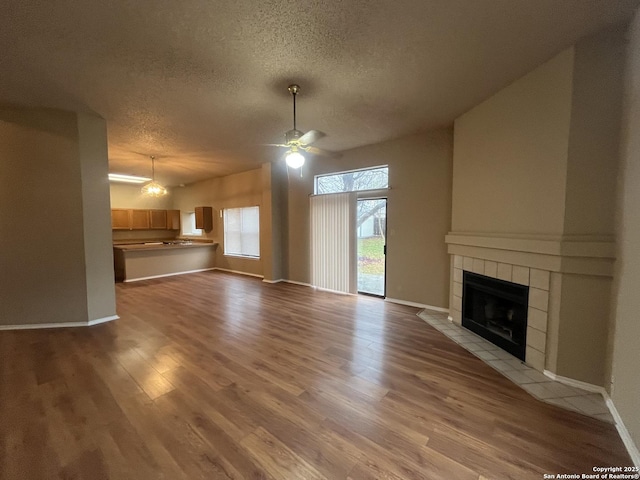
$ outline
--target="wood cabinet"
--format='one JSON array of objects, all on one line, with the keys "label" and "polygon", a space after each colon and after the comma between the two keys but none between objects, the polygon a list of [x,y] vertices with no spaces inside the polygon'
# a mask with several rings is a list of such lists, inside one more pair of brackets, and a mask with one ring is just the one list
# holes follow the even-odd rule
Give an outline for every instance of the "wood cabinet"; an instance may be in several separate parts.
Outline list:
[{"label": "wood cabinet", "polygon": [[111,212],[112,230],[130,230],[130,218],[129,209],[112,209]]},{"label": "wood cabinet", "polygon": [[140,209],[125,209],[117,208],[111,210],[112,230],[180,230],[180,210]]},{"label": "wood cabinet", "polygon": [[211,231],[213,227],[213,211],[212,207],[202,206],[204,207],[195,207],[195,218],[196,228],[203,230],[207,232]]},{"label": "wood cabinet", "polygon": [[131,212],[131,229],[134,230],[146,229],[150,229],[150,219],[149,210],[142,210],[133,209]]},{"label": "wood cabinet", "polygon": [[150,228],[153,229],[167,229],[167,210],[149,210]]},{"label": "wood cabinet", "polygon": [[181,222],[180,210],[166,210],[166,216],[167,220],[166,221],[167,225],[166,228],[170,230],[180,230]]}]

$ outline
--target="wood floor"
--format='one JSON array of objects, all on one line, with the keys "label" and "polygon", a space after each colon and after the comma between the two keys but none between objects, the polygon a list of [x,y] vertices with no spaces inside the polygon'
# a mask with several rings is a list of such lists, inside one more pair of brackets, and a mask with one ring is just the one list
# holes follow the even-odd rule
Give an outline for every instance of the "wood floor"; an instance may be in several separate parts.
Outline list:
[{"label": "wood floor", "polygon": [[390,304],[374,298],[338,296],[291,284],[265,284],[257,279],[216,272],[207,272],[116,286],[119,321],[88,328],[0,332],[0,480],[43,479],[370,479],[542,479],[544,473],[591,473],[593,466],[631,465],[614,426],[540,402],[419,319],[414,308]]}]

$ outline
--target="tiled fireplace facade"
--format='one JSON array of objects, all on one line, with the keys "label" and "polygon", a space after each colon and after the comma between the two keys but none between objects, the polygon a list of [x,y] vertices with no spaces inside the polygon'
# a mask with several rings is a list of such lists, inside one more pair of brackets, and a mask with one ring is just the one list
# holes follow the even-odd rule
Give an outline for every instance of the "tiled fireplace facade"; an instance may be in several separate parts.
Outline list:
[{"label": "tiled fireplace facade", "polygon": [[550,271],[523,266],[458,255],[453,255],[453,263],[452,292],[453,292],[451,316],[454,323],[461,325],[462,318],[463,271],[471,272],[529,287],[528,311],[525,362],[540,372],[545,369],[546,344],[550,289]]},{"label": "tiled fireplace facade", "polygon": [[563,236],[450,233],[445,239],[451,260],[450,309],[452,321],[458,325],[462,325],[463,295],[463,277],[465,271],[529,287],[528,298],[526,341],[524,355],[526,364],[537,370],[599,386],[604,385],[608,359],[608,349],[611,281],[614,261],[614,243],[609,237],[583,236]]}]

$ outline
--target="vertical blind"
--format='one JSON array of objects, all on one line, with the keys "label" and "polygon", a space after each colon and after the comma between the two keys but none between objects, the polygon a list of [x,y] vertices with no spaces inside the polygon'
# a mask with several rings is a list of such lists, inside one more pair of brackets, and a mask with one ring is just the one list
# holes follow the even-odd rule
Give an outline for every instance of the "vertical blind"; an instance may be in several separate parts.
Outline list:
[{"label": "vertical blind", "polygon": [[311,282],[313,286],[329,290],[347,293],[357,293],[357,267],[355,230],[356,218],[356,194],[352,192],[335,194],[310,196],[311,246]]},{"label": "vertical blind", "polygon": [[253,207],[224,209],[224,253],[227,255],[234,255],[256,257],[260,257],[259,232],[259,206]]}]

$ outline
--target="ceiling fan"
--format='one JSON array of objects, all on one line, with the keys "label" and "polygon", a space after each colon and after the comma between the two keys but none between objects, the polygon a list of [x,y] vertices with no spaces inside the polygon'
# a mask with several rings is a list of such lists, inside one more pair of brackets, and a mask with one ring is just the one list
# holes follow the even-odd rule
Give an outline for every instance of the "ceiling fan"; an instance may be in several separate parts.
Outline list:
[{"label": "ceiling fan", "polygon": [[311,130],[305,133],[296,128],[296,97],[301,88],[296,84],[288,85],[288,90],[291,94],[293,98],[293,129],[285,132],[285,144],[267,144],[267,146],[272,146],[289,149],[285,155],[285,159],[288,166],[295,169],[302,167],[306,159],[301,152],[302,151],[317,155],[336,157],[336,153],[324,150],[311,145],[326,135],[318,130]]}]

